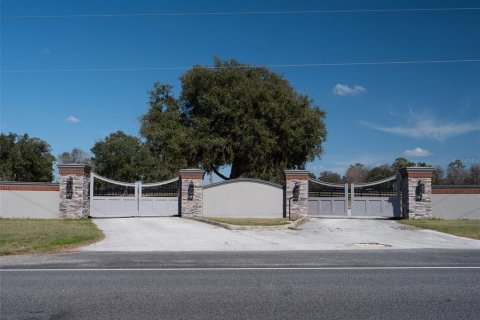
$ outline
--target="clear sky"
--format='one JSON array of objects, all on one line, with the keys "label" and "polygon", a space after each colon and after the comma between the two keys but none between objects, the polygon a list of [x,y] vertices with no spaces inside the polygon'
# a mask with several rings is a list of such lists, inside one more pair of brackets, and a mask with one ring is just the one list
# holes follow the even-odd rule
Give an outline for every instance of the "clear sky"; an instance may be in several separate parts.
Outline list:
[{"label": "clear sky", "polygon": [[[320,1],[209,1],[132,1],[55,0],[49,1],[1,0],[1,132],[27,133],[48,141],[55,156],[76,146],[88,152],[95,142],[118,130],[138,136],[139,117],[147,111],[148,91],[158,81],[173,84],[178,95],[180,75],[194,64],[211,65],[215,54],[224,59],[235,58],[242,63],[264,65],[284,75],[299,92],[308,95],[327,112],[328,135],[323,157],[307,165],[316,174],[326,169],[343,173],[348,165],[358,162],[371,166],[392,162],[396,157],[404,156],[411,160],[446,165],[454,159],[462,159],[467,165],[480,160],[480,10],[388,10],[399,9],[480,8],[480,1],[363,1],[324,0]],[[383,62],[415,62],[411,64],[391,64]],[[450,61],[446,63],[423,63],[426,61]],[[244,14],[196,14],[201,13],[240,13]]]}]

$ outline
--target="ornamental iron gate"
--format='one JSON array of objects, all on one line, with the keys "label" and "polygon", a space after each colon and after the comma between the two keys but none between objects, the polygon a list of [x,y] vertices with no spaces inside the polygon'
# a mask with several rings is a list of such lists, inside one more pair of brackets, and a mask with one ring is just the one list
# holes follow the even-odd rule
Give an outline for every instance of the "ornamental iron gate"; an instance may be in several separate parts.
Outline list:
[{"label": "ornamental iron gate", "polygon": [[308,214],[313,216],[318,215],[330,215],[341,216],[348,215],[348,184],[340,184],[328,183],[309,178]]},{"label": "ornamental iron gate", "polygon": [[313,179],[309,179],[308,214],[312,216],[343,216],[347,217],[356,216],[400,217],[400,187],[399,183],[400,179],[396,175],[388,178],[370,183],[354,184],[352,183],[349,188],[348,184],[338,184],[328,183]]},{"label": "ornamental iron gate", "polygon": [[113,180],[92,173],[90,181],[90,216],[93,218],[118,217],[134,217],[157,216],[169,216],[178,215],[178,178],[156,183],[142,184],[141,182],[131,183],[126,183]]}]

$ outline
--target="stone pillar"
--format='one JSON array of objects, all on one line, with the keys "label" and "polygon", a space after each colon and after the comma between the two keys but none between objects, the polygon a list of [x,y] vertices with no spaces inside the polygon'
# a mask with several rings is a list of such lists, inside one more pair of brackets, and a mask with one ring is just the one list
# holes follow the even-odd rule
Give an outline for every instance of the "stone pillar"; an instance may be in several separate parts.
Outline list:
[{"label": "stone pillar", "polygon": [[402,215],[404,219],[432,219],[432,202],[431,198],[432,190],[432,176],[435,168],[430,167],[408,167],[400,170],[400,172],[402,179]]},{"label": "stone pillar", "polygon": [[[180,191],[181,189],[180,198],[180,209],[179,211],[181,216],[199,216],[203,215],[203,178],[204,170],[200,169],[181,169],[180,172]],[[193,199],[189,199],[188,195],[188,191],[190,183],[193,183]]]},{"label": "stone pillar", "polygon": [[[65,218],[87,218],[90,212],[89,193],[89,184],[91,167],[84,164],[62,164],[58,166],[60,178],[59,189],[60,202],[59,207],[60,217]],[[67,184],[71,176],[72,180],[72,194],[69,200],[67,196]]]},{"label": "stone pillar", "polygon": [[[290,211],[290,217],[293,219],[297,218],[301,216],[307,215],[308,211],[308,178],[309,172],[305,170],[284,170],[285,180],[285,204],[286,208],[285,211],[288,217]],[[298,201],[293,201],[292,197],[293,195],[293,189],[298,182],[298,184],[300,189]]]}]

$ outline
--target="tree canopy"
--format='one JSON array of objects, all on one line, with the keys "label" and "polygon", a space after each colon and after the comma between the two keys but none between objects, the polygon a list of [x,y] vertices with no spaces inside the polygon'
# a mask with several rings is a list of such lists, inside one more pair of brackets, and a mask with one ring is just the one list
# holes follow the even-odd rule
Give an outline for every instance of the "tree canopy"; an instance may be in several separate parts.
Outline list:
[{"label": "tree canopy", "polygon": [[106,138],[95,143],[91,150],[94,155],[93,159],[93,163],[95,167],[95,172],[108,178],[126,182],[135,182],[141,180],[150,181],[155,179],[158,173],[156,166],[147,149],[138,138],[127,134],[121,131],[118,131],[111,134]]},{"label": "tree canopy", "polygon": [[5,181],[38,182],[51,182],[53,179],[53,165],[55,158],[51,153],[49,144],[41,139],[34,137],[30,138],[28,134],[18,135],[13,133],[5,134],[0,134],[0,180]]},{"label": "tree canopy", "polygon": [[263,67],[254,67],[241,64],[234,60],[224,62],[216,58],[214,67],[194,66],[181,77],[181,92],[178,98],[173,97],[172,86],[156,83],[150,94],[150,110],[142,117],[141,132],[152,155],[170,169],[188,166],[197,166],[222,176],[218,171],[225,166],[231,166],[231,171],[228,178],[253,177],[269,180],[281,180],[284,168],[303,168],[306,162],[314,159],[323,153],[322,144],[326,139],[325,114],[308,96],[299,94],[282,76]]},{"label": "tree canopy", "polygon": [[71,163],[80,163],[92,166],[93,162],[90,156],[84,151],[78,148],[73,148],[72,151],[68,152],[64,152],[59,155],[58,156],[58,162],[62,164]]}]

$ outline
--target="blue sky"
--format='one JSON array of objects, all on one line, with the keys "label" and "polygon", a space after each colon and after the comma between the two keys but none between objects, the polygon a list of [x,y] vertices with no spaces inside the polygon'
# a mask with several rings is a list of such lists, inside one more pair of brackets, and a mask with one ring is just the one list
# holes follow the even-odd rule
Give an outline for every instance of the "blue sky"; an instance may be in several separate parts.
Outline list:
[{"label": "blue sky", "polygon": [[328,135],[323,157],[309,164],[307,168],[316,174],[326,169],[343,173],[348,165],[358,162],[371,166],[392,162],[396,157],[404,156],[413,161],[444,165],[455,159],[461,159],[467,164],[480,161],[480,62],[395,64],[313,65],[320,64],[414,61],[480,60],[480,10],[328,12],[313,13],[193,15],[131,15],[147,13],[192,13],[355,10],[360,9],[480,8],[480,1],[249,1],[113,1],[73,0],[43,1],[1,0],[1,73],[0,122],[1,132],[27,133],[47,141],[56,155],[76,147],[89,151],[95,142],[118,130],[138,136],[139,117],[147,111],[148,91],[156,81],[173,84],[177,95],[180,88],[178,77],[194,64],[211,65],[215,54],[224,59],[235,58],[243,63],[262,65],[309,65],[293,67],[271,67],[290,81],[297,91],[308,95],[327,112]]}]

